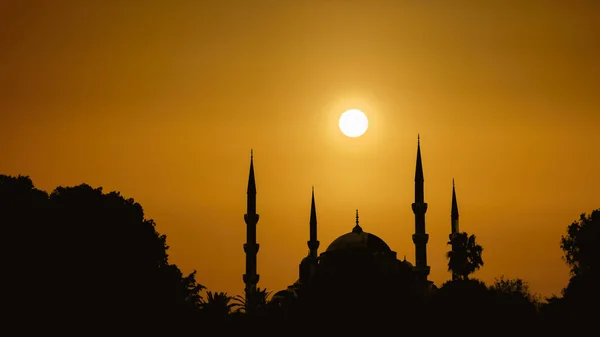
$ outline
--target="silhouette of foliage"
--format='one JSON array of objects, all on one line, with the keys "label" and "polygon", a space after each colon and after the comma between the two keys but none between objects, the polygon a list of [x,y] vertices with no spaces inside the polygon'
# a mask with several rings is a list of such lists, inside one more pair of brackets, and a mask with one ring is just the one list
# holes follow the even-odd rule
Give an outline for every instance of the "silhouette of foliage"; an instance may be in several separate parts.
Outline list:
[{"label": "silhouette of foliage", "polygon": [[197,283],[196,278],[197,271],[195,270],[183,278],[183,283],[186,289],[185,294],[184,302],[189,304],[196,308],[199,308],[203,302],[202,294],[201,296],[200,292],[207,288],[201,284]]},{"label": "silhouette of foliage", "polygon": [[567,234],[561,237],[561,248],[564,252],[564,259],[571,269],[572,275],[577,276],[583,275],[589,272],[593,269],[599,268],[600,258],[600,209],[598,209],[587,215],[585,213],[581,214],[579,220],[573,222],[567,229]]},{"label": "silhouette of foliage", "polygon": [[224,319],[228,317],[232,310],[236,305],[232,300],[233,298],[229,296],[224,292],[215,292],[207,291],[206,298],[202,303],[201,306],[203,313],[212,319]]},{"label": "silhouette of foliage", "polygon": [[571,277],[568,284],[563,290],[561,299],[556,299],[553,304],[554,308],[546,308],[548,315],[559,313],[563,318],[573,322],[578,322],[578,328],[584,329],[593,326],[597,317],[597,311],[592,309],[600,303],[600,265],[600,209],[596,209],[589,214],[581,214],[579,219],[568,226],[566,235],[561,236],[561,248],[564,252],[563,258],[570,267]]},{"label": "silhouette of foliage", "polygon": [[[35,188],[30,178],[26,176],[13,177],[5,175],[0,175],[0,224],[2,228],[4,240],[3,247],[8,256],[4,260],[3,285],[0,289],[2,297],[2,306],[10,312],[21,318],[26,317],[36,317],[41,325],[52,320],[40,315],[35,315],[40,309],[38,305],[33,305],[40,302],[40,284],[52,282],[54,272],[52,266],[55,255],[50,252],[56,244],[52,239],[52,227],[48,217],[48,194]],[[25,325],[20,328],[23,333],[27,333],[28,329],[36,328],[31,325]],[[45,296],[47,302],[53,291],[48,291]],[[10,322],[10,317],[5,317]]]},{"label": "silhouette of foliage", "polygon": [[527,282],[519,278],[511,279],[507,279],[502,276],[496,280],[490,288],[490,291],[495,301],[495,306],[496,310],[495,315],[498,320],[512,323],[512,325],[519,325],[522,331],[524,327],[531,328],[536,327],[539,319],[538,311],[540,303],[538,296],[531,293]]},{"label": "silhouette of foliage", "polygon": [[[480,326],[484,326],[490,323],[493,317],[493,297],[488,290],[487,286],[481,281],[474,279],[458,279],[445,282],[432,297],[429,307],[430,313],[429,317],[434,317],[437,323],[451,326],[463,323],[471,329]],[[464,321],[468,319],[468,323]]]},{"label": "silhouette of foliage", "polygon": [[535,305],[539,304],[540,300],[538,296],[531,293],[528,283],[519,278],[511,279],[506,279],[503,274],[500,278],[495,279],[494,283],[490,288],[490,290],[499,294],[511,297],[517,297],[522,298],[526,300]]},{"label": "silhouette of foliage", "polygon": [[483,248],[477,244],[475,235],[469,235],[465,232],[455,234],[448,244],[451,245],[451,250],[446,255],[448,262],[448,270],[450,271],[464,280],[467,280],[469,275],[473,273],[484,265],[482,254]]},{"label": "silhouette of foliage", "polygon": [[244,296],[239,295],[235,296],[234,301],[239,311],[248,315],[253,315],[257,314],[264,313],[270,296],[271,292],[264,289],[258,288],[254,291],[250,292],[246,292]]},{"label": "silhouette of foliage", "polygon": [[141,205],[133,200],[124,198],[117,192],[103,193],[101,188],[93,188],[85,184],[72,187],[57,187],[50,195],[35,188],[30,178],[22,176],[16,177],[0,175],[0,211],[2,223],[13,229],[17,251],[12,260],[18,265],[29,267],[21,279],[15,281],[15,286],[22,289],[21,302],[28,304],[39,302],[38,294],[30,290],[40,288],[34,285],[39,275],[45,275],[45,302],[53,305],[52,310],[36,317],[62,329],[72,327],[72,321],[106,328],[136,326],[148,320],[155,320],[155,328],[160,325],[167,326],[175,322],[190,322],[196,317],[201,299],[199,292],[204,287],[195,281],[195,271],[185,277],[176,265],[169,263],[167,251],[166,236],[157,232],[153,220],[145,218]]}]

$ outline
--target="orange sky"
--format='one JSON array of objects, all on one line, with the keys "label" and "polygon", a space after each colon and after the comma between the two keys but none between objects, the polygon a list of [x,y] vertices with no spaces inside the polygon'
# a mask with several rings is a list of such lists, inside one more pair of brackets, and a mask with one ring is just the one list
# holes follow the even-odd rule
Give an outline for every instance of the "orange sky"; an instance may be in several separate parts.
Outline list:
[{"label": "orange sky", "polygon": [[[355,208],[360,210],[362,228],[381,237],[401,256],[414,261],[412,200],[417,132],[421,137],[425,182],[430,278],[439,285],[449,278],[445,256],[449,234],[452,178],[456,179],[461,229],[476,235],[484,250],[485,267],[474,275],[489,283],[501,275],[528,280],[533,291],[546,295],[559,292],[568,280],[568,270],[561,258],[560,237],[579,214],[600,207],[599,107],[600,57],[600,6],[591,1],[454,1],[312,0],[300,1],[0,1],[0,174],[29,174],[38,188],[50,191],[56,186],[86,183],[135,198],[168,237],[171,259],[186,272],[198,269],[198,280],[212,290],[238,294],[243,291],[245,225],[243,221],[250,148],[254,148],[258,198],[259,286],[279,291],[297,279],[299,262],[307,253],[311,185],[315,185],[321,249],[353,227]],[[351,140],[337,130],[338,116],[349,107],[366,111],[371,125],[365,136]]]}]

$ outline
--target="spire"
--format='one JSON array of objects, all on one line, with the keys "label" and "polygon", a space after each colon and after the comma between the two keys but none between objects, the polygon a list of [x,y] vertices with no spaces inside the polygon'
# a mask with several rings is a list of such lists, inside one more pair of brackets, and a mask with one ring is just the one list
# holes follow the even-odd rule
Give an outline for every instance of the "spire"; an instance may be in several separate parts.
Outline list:
[{"label": "spire", "polygon": [[421,156],[420,145],[420,135],[418,135],[418,142],[416,162],[415,181],[415,202],[424,202],[424,182],[422,162]]},{"label": "spire", "polygon": [[251,149],[251,157],[249,175],[247,191],[247,214],[256,214],[256,189],[254,169],[253,162],[253,152]]},{"label": "spire", "polygon": [[[315,200],[314,189],[314,185],[312,188],[311,213],[310,217],[311,233],[311,240],[313,237],[313,233],[316,240],[316,227],[317,223],[316,210]],[[313,231],[313,226],[314,228],[314,234]]]},{"label": "spire", "polygon": [[255,179],[253,163],[253,152],[251,149],[251,156],[250,167],[249,176],[247,193],[250,194],[256,194],[256,190]]},{"label": "spire", "polygon": [[362,231],[362,229],[360,225],[359,224],[359,219],[358,208],[356,211],[356,224],[352,231],[352,232],[357,233],[363,232]]},{"label": "spire", "polygon": [[309,256],[316,258],[318,254],[319,241],[317,239],[317,222],[316,209],[314,191],[314,185],[312,188],[311,213],[310,216],[310,230],[309,241],[307,242],[309,249]]},{"label": "spire", "polygon": [[451,236],[459,232],[459,215],[457,201],[455,188],[454,179],[453,180],[452,197],[451,218]]},{"label": "spire", "polygon": [[454,182],[454,178],[453,180],[452,199],[452,207],[451,214],[452,220],[457,220],[459,216],[457,203],[455,187]]},{"label": "spire", "polygon": [[[452,251],[456,250],[454,243],[454,239],[459,232],[459,216],[456,195],[454,179],[452,181],[452,195],[451,218],[451,232],[449,236],[450,242],[452,245]],[[453,272],[452,275],[452,280],[456,280],[459,278],[458,275]]]},{"label": "spire", "polygon": [[423,173],[422,163],[420,147],[420,135],[418,135],[418,141],[417,154],[416,165],[415,182],[420,182],[424,180]]}]

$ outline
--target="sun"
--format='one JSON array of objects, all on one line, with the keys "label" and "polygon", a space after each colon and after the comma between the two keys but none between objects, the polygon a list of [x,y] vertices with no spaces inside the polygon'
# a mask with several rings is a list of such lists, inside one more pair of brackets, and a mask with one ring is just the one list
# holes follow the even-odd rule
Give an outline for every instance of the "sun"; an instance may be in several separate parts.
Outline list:
[{"label": "sun", "polygon": [[368,127],[368,120],[366,115],[361,111],[356,109],[352,109],[344,112],[341,116],[339,120],[339,127],[343,134],[349,137],[353,138],[358,137],[362,135],[367,131]]}]

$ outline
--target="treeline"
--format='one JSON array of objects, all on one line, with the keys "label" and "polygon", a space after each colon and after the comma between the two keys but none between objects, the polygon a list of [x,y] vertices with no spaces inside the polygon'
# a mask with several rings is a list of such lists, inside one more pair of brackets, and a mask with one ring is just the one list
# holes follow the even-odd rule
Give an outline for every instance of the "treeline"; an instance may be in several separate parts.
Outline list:
[{"label": "treeline", "polygon": [[598,314],[598,279],[600,209],[583,215],[569,227],[561,242],[566,261],[572,269],[572,278],[561,295],[546,299],[531,294],[525,280],[498,278],[490,287],[467,276],[483,264],[480,247],[466,233],[457,237],[448,256],[450,269],[455,275],[455,280],[447,282],[432,294],[422,294],[409,298],[375,291],[377,284],[345,290],[344,297],[322,296],[319,303],[273,295],[263,288],[252,294],[233,297],[221,292],[208,291],[198,282],[196,272],[186,275],[169,260],[166,236],[157,232],[154,221],[145,217],[141,205],[115,192],[108,193],[84,184],[72,187],[58,187],[49,194],[36,188],[29,177],[0,175],[0,222],[5,250],[2,295],[7,329],[13,324],[22,334],[44,332],[88,334],[101,333],[154,333],[175,334],[219,330],[221,335],[255,328],[257,333],[274,333],[273,329],[293,327],[294,332],[311,331],[318,322],[320,331],[331,328],[338,332],[374,331],[387,329],[432,332],[454,331],[461,334],[479,325],[489,329],[554,329],[591,326]]}]

